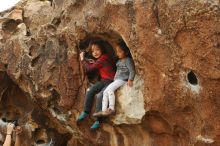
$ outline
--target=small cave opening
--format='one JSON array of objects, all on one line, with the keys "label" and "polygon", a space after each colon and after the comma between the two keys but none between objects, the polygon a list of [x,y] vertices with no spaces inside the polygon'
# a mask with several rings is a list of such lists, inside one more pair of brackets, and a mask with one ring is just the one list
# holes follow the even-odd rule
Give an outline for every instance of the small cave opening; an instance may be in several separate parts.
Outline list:
[{"label": "small cave opening", "polygon": [[40,139],[39,138],[36,142],[36,144],[45,144],[46,142],[44,140]]},{"label": "small cave opening", "polygon": [[13,32],[14,32],[19,24],[20,23],[15,20],[11,19],[10,19],[8,20],[4,22],[3,22],[2,26],[2,30],[8,32],[12,33]]},{"label": "small cave opening", "polygon": [[59,17],[54,17],[51,23],[57,27],[58,27],[61,22],[61,18]]},{"label": "small cave opening", "polygon": [[4,68],[7,69],[8,68],[8,64],[4,64]]},{"label": "small cave opening", "polygon": [[59,146],[63,145],[61,146],[67,145],[67,143],[71,138],[72,137],[70,133],[62,133],[64,134],[59,133],[56,129],[50,128],[36,128],[33,134],[33,136],[35,143],[36,146],[49,145]]},{"label": "small cave opening", "polygon": [[192,71],[190,71],[187,75],[187,79],[190,84],[193,85],[198,85],[198,80],[196,74]]},{"label": "small cave opening", "polygon": [[7,120],[4,116],[2,119],[3,122],[7,122]]},{"label": "small cave opening", "polygon": [[38,128],[36,130],[35,128],[34,135],[35,143],[38,145],[47,143],[48,141],[48,137],[47,130],[46,129]]},{"label": "small cave opening", "polygon": [[[94,59],[90,51],[89,51],[91,47],[91,43],[95,41],[102,41],[102,43],[105,49],[104,49],[106,53],[110,56],[115,64],[118,60],[118,58],[116,54],[116,47],[119,42],[123,42],[127,45],[126,43],[120,34],[114,31],[110,31],[106,32],[100,33],[87,34],[87,35],[85,38],[81,39],[77,47],[79,52],[79,53],[84,52],[85,52],[85,59],[89,60]],[[97,77],[97,71],[92,72],[88,73],[87,72],[87,76],[89,80],[89,81],[93,83],[99,79],[99,77]],[[129,53],[130,55],[130,50],[128,47]]]}]

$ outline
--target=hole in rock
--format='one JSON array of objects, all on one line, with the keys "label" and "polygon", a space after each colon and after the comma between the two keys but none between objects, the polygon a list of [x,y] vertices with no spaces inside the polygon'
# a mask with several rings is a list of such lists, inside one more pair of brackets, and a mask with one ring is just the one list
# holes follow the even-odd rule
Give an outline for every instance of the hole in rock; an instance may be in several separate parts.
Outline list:
[{"label": "hole in rock", "polygon": [[48,130],[48,135],[50,136],[50,140],[49,144],[54,143],[54,146],[66,146],[69,140],[71,139],[72,135],[69,133],[62,133],[62,134],[57,131],[56,129],[51,128],[46,130]]},{"label": "hole in rock", "polygon": [[31,61],[31,66],[34,67],[37,65],[41,58],[40,55],[36,57]]},{"label": "hole in rock", "polygon": [[62,114],[62,112],[60,111],[61,110],[56,107],[53,107],[54,112],[57,114]]},{"label": "hole in rock", "polygon": [[36,141],[36,144],[45,144],[45,141],[40,139]]},{"label": "hole in rock", "polygon": [[11,19],[9,20],[8,20],[4,22],[3,22],[2,26],[2,30],[5,31],[10,32],[14,32],[17,27],[17,26],[19,23],[12,19]]},{"label": "hole in rock", "polygon": [[34,135],[36,145],[37,144],[44,144],[48,142],[48,137],[47,130],[45,129],[44,129],[39,128],[35,129]]},{"label": "hole in rock", "polygon": [[8,67],[8,64],[4,64],[5,69],[9,68]]},{"label": "hole in rock", "polygon": [[37,55],[37,51],[40,46],[40,45],[36,43],[37,44],[32,44],[34,45],[30,46],[29,51],[29,56],[33,56]]},{"label": "hole in rock", "polygon": [[64,134],[59,133],[56,129],[50,128],[37,128],[36,130],[35,128],[34,135],[35,145],[40,146],[44,145],[46,146],[50,146],[54,144],[54,146],[66,146],[68,141],[72,138],[71,134],[67,133],[62,133]]},{"label": "hole in rock", "polygon": [[190,71],[187,75],[188,82],[193,85],[197,85],[198,84],[198,80],[196,76],[193,71]]},{"label": "hole in rock", "polygon": [[61,21],[60,17],[55,17],[52,21],[51,23],[57,27],[58,27],[61,22]]},{"label": "hole in rock", "polygon": [[6,118],[2,118],[3,123],[4,122],[7,122],[7,119]]}]

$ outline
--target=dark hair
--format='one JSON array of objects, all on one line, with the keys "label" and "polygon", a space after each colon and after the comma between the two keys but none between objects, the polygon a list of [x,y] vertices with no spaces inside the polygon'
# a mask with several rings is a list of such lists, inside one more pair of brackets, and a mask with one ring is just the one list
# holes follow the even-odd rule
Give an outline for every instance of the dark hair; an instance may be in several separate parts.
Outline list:
[{"label": "dark hair", "polygon": [[125,53],[126,57],[128,57],[132,58],[132,56],[128,47],[124,41],[123,40],[119,40],[121,41],[118,41],[116,45],[119,47],[120,47],[121,50]]},{"label": "dark hair", "polygon": [[100,49],[102,54],[105,54],[106,52],[105,45],[105,41],[103,40],[94,40],[90,42],[89,47],[89,51],[91,55],[92,53],[92,45],[97,45]]}]

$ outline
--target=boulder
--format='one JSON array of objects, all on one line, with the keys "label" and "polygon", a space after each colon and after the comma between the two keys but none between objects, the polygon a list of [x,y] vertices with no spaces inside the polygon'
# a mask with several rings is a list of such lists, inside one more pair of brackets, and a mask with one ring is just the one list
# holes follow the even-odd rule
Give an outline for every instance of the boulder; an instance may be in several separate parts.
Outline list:
[{"label": "boulder", "polygon": [[116,96],[116,114],[112,119],[113,123],[118,125],[121,124],[137,124],[141,123],[141,121],[147,110],[146,110],[144,106],[145,102],[144,94],[143,91],[144,81],[140,76],[136,76],[134,80],[133,85],[134,86],[130,87],[126,84],[120,88],[117,92]]}]

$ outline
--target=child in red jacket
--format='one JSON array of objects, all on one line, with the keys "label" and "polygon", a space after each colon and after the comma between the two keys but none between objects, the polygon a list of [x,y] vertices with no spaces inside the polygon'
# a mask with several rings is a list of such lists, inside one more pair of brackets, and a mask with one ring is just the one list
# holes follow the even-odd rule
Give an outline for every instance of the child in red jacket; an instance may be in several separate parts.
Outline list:
[{"label": "child in red jacket", "polygon": [[[115,63],[111,57],[106,53],[104,44],[102,40],[97,40],[92,42],[91,41],[90,46],[91,46],[90,51],[92,55],[96,60],[92,63],[85,60],[85,54],[84,52],[80,53],[80,59],[82,62],[87,72],[92,72],[90,71],[98,70],[99,73],[101,77],[101,80],[97,82],[93,85],[90,87],[89,91],[87,91],[85,98],[84,110],[80,115],[77,120],[77,122],[79,122],[85,119],[89,114],[91,110],[92,106],[93,99],[96,94],[100,92],[112,82],[114,78],[115,72]],[[91,129],[94,130],[100,127],[100,122],[98,118],[95,123],[91,126]],[[101,107],[101,105],[97,105],[96,108],[96,112],[98,112],[102,110]],[[100,103],[101,104],[102,100]]]}]

